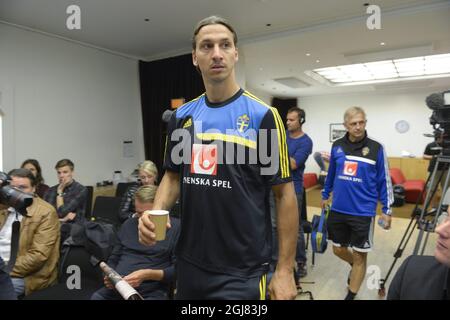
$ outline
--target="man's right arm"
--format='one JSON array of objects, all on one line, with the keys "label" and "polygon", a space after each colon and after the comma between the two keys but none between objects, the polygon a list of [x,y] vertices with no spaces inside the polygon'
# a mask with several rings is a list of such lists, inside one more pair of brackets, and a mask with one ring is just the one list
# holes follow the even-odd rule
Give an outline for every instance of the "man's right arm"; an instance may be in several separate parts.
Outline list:
[{"label": "man's right arm", "polygon": [[324,188],[322,191],[322,200],[321,205],[323,209],[327,203],[328,205],[328,201],[330,194],[333,190],[336,167],[333,151],[333,146],[332,148],[329,164],[328,172],[325,183]]},{"label": "man's right arm", "polygon": [[154,206],[153,206],[155,210],[161,209],[162,210],[170,210],[174,206],[176,202],[179,197],[180,191],[180,180],[179,173],[167,170],[166,171],[160,185],[159,185],[156,196],[154,202]]},{"label": "man's right arm", "polygon": [[[180,178],[178,173],[168,170],[167,169],[165,174],[158,189],[155,199],[153,209],[157,210],[159,209],[166,210],[170,210],[174,205],[179,196],[180,192],[180,188],[179,181]],[[152,245],[156,243],[156,237],[154,232],[155,226],[151,221],[148,215],[142,215],[139,221],[139,240],[142,244],[147,245]]]}]

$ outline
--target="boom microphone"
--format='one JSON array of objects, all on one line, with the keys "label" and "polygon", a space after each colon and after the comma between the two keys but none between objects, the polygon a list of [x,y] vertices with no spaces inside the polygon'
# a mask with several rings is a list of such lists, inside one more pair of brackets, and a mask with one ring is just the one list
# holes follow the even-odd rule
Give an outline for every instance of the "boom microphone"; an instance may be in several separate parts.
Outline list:
[{"label": "boom microphone", "polygon": [[429,108],[434,110],[442,108],[445,104],[444,102],[444,98],[443,94],[437,93],[433,93],[426,98],[426,103]]},{"label": "boom microphone", "polygon": [[167,109],[169,110],[165,110],[162,115],[162,121],[166,123],[168,123],[172,115],[175,111],[173,110]]}]

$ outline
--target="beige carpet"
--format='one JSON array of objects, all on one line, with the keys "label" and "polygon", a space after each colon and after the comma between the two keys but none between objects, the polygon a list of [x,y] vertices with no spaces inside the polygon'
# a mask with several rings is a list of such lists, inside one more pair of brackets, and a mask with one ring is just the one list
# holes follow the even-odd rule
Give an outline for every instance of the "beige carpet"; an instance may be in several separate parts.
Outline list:
[{"label": "beige carpet", "polygon": [[[307,206],[318,207],[320,207],[321,199],[321,191],[320,187],[315,189],[309,189],[306,193],[307,202]],[[411,219],[411,214],[413,210],[415,205],[407,203],[401,207],[397,207],[393,208],[393,215],[394,217]],[[377,213],[380,214],[381,212],[381,206],[379,205],[377,209]]]},{"label": "beige carpet", "polygon": [[[333,254],[331,243],[328,243],[328,248],[324,254],[315,254],[315,265],[312,267],[312,254],[310,244],[307,253],[308,262],[307,263],[308,275],[301,280],[302,288],[306,291],[311,291],[316,300],[340,300],[344,298],[347,292],[347,279],[350,268],[347,263],[343,262]],[[394,259],[394,254],[407,228],[409,220],[394,217],[392,223],[392,230],[386,231],[375,225],[374,244],[373,251],[368,254],[368,266],[366,277],[356,298],[358,300],[377,300],[385,298],[379,296],[377,284],[379,279],[384,279]],[[405,258],[412,254],[419,232],[415,230],[402,256],[394,266],[392,273],[386,284],[387,293],[390,284],[396,272]],[[423,241],[421,245],[425,245],[425,255],[433,255],[437,237],[435,233],[431,233],[427,242]],[[311,220],[314,214],[320,214],[320,208],[308,207],[308,219]],[[300,300],[309,298],[305,295],[300,295],[296,298]]]}]

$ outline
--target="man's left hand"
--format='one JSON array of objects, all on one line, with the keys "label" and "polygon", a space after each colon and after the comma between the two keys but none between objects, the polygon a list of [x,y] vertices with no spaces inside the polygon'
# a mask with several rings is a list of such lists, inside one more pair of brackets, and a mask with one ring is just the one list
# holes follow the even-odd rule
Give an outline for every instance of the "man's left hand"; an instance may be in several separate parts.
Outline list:
[{"label": "man's left hand", "polygon": [[385,230],[389,230],[391,227],[392,217],[390,215],[382,214],[381,217],[382,221],[383,219],[384,224],[384,228]]},{"label": "man's left hand", "polygon": [[293,268],[291,272],[287,271],[280,271],[276,270],[269,285],[269,292],[271,300],[294,300],[297,295],[297,290],[294,279]]},{"label": "man's left hand", "polygon": [[71,212],[67,214],[65,218],[67,218],[66,222],[67,221],[71,221],[75,219],[76,215],[76,213],[72,212]]},{"label": "man's left hand", "polygon": [[144,270],[137,270],[126,276],[123,279],[134,288],[139,287],[144,280]]}]

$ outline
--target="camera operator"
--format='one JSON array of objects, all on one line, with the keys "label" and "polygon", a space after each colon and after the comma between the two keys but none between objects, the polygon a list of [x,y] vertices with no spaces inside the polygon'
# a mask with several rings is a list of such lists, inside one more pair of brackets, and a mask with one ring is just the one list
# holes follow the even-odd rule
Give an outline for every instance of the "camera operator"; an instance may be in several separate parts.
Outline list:
[{"label": "camera operator", "polygon": [[[436,162],[436,157],[442,154],[442,150],[444,138],[444,132],[437,134],[434,142],[429,143],[426,147],[423,155],[423,159],[430,160],[428,168],[428,172],[431,173],[433,172]],[[434,190],[439,182],[439,178],[442,176],[440,183],[442,191],[443,196],[446,192],[446,190],[443,190],[445,182],[449,167],[448,163],[439,163],[438,167],[433,184],[428,186],[427,190]],[[433,207],[437,208],[439,204],[440,199],[440,195],[437,190],[433,198]],[[431,180],[429,183],[431,184]]]},{"label": "camera operator", "polygon": [[[13,253],[11,247],[13,236],[12,228],[15,221],[20,221],[20,229],[17,256],[14,266],[10,273],[12,282],[17,296],[30,293],[47,287],[51,285],[56,281],[57,275],[57,266],[59,258],[59,253],[60,225],[55,209],[49,204],[35,195],[31,205],[26,210],[26,216],[22,216],[17,210],[12,207],[0,209],[0,255],[5,262],[13,258]],[[10,185],[27,194],[34,194],[35,190],[36,182],[34,175],[28,169],[15,169],[9,173],[11,180]]]},{"label": "camera operator", "polygon": [[[434,256],[421,256],[413,255],[407,258],[400,267],[391,283],[388,294],[387,300],[450,300],[450,218],[448,215],[445,220],[435,228],[438,236]],[[447,212],[450,213],[450,206]]]}]

